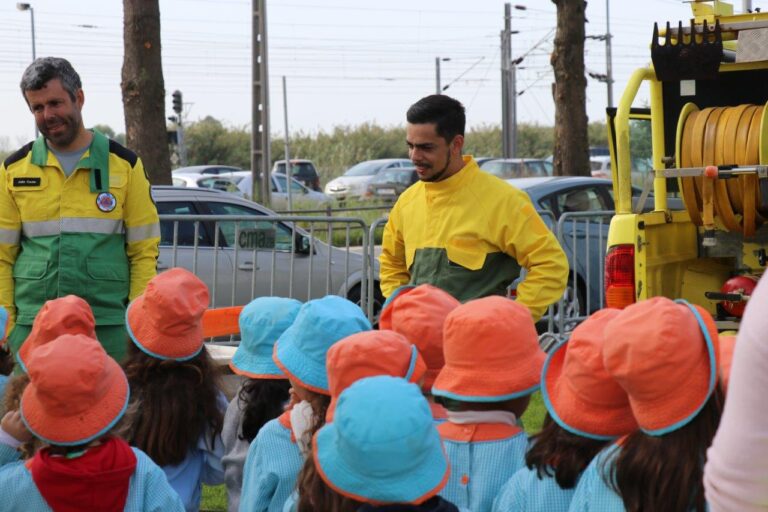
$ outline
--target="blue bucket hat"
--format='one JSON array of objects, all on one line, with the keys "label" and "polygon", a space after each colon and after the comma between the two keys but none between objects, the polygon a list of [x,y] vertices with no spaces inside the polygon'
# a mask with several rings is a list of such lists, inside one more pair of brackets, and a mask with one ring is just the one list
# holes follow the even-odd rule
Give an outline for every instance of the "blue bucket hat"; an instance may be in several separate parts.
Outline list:
[{"label": "blue bucket hat", "polygon": [[251,378],[274,379],[282,379],[286,378],[282,371],[277,367],[272,359],[272,355],[275,342],[291,325],[295,319],[301,307],[301,302],[295,299],[276,297],[261,297],[255,299],[245,306],[239,316],[239,324],[241,335],[241,341],[229,365],[234,373]]},{"label": "blue bucket hat", "polygon": [[309,390],[328,395],[329,389],[326,368],[326,351],[336,342],[352,334],[372,329],[371,325],[361,309],[355,304],[339,296],[330,295],[319,299],[311,300],[302,305],[293,323],[278,339],[274,347],[273,360],[286,375],[299,382]]},{"label": "blue bucket hat", "polygon": [[378,376],[358,380],[340,395],[334,419],[318,431],[313,441],[313,457],[318,472],[327,485],[340,494],[362,502],[375,503],[419,504],[434,496],[445,486],[450,472],[448,462],[432,418],[429,406],[418,386],[396,377]]}]

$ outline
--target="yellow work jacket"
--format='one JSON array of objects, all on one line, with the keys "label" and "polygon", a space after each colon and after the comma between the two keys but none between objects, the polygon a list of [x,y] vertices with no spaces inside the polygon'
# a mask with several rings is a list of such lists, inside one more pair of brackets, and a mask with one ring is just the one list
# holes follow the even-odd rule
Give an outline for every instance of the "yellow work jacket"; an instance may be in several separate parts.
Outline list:
[{"label": "yellow work jacket", "polygon": [[521,267],[527,269],[527,276],[517,288],[517,300],[529,307],[535,319],[539,319],[548,306],[560,298],[566,286],[569,272],[567,259],[556,238],[537,213],[527,195],[496,177],[481,171],[471,156],[464,156],[465,166],[455,175],[439,182],[417,182],[402,194],[390,213],[384,232],[380,265],[381,290],[388,298],[400,285],[430,283],[447,291],[462,301],[495,294],[504,294],[508,286],[519,276]]},{"label": "yellow work jacket", "polygon": [[66,176],[55,156],[48,148],[42,136],[6,159],[0,167],[0,303],[20,325],[31,325],[38,310],[46,300],[70,294],[84,298],[92,307],[97,325],[119,325],[123,323],[127,302],[142,293],[148,281],[155,275],[160,235],[158,214],[150,193],[150,185],[139,158],[130,150],[94,131],[91,144],[70,176]]}]

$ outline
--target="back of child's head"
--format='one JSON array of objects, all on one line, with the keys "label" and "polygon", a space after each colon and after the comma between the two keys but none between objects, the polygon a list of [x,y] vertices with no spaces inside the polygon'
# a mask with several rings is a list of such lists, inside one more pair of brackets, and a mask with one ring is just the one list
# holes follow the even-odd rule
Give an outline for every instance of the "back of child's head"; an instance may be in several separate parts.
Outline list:
[{"label": "back of child's head", "polygon": [[467,302],[453,310],[446,318],[444,329],[444,343],[445,365],[435,381],[432,392],[436,397],[464,403],[464,409],[480,408],[487,409],[483,404],[507,402],[516,414],[522,414],[529,396],[539,388],[540,376],[545,356],[539,345],[535,326],[530,312],[524,305],[502,297],[493,296]]},{"label": "back of child's head", "polygon": [[548,355],[542,370],[541,385],[542,398],[548,413],[543,430],[532,437],[532,444],[526,455],[526,463],[529,468],[536,469],[539,476],[553,476],[561,488],[569,489],[574,487],[581,473],[600,450],[620,436],[628,434],[637,429],[626,392],[604,368],[602,354],[605,326],[619,314],[619,310],[605,309],[597,312],[576,327],[569,338],[554,348]]},{"label": "back of child's head", "polygon": [[603,361],[606,369],[626,391],[640,430],[625,439],[611,469],[612,483],[628,510],[693,510],[702,511],[706,509],[702,480],[706,449],[710,445],[718,426],[723,404],[723,395],[718,379],[718,335],[716,326],[710,314],[702,308],[680,301],[657,297],[629,306],[606,325]]},{"label": "back of child's head", "polygon": [[272,358],[274,345],[279,337],[294,322],[302,303],[295,299],[275,297],[261,297],[255,299],[243,308],[239,318],[241,341],[229,365],[233,372],[246,378],[238,394],[242,410],[241,439],[251,442],[265,423],[281,414],[288,399],[290,385],[284,373],[277,367]]},{"label": "back of child's head", "polygon": [[428,369],[423,380],[422,388],[426,394],[430,394],[434,381],[445,362],[443,351],[443,325],[448,314],[461,304],[460,302],[448,293],[437,287],[427,284],[417,286],[407,285],[398,288],[386,301],[381,312],[379,323],[380,329],[389,329],[401,334],[417,347]]},{"label": "back of child's head", "polygon": [[419,384],[425,373],[426,367],[417,349],[403,336],[393,331],[383,330],[360,332],[347,337],[334,344],[328,351],[326,362],[331,400],[327,415],[327,422],[332,420],[336,403],[342,392],[355,382],[363,378],[381,375],[389,375],[403,378],[408,381]]},{"label": "back of child's head", "polygon": [[123,366],[131,386],[131,402],[122,433],[131,444],[143,450],[160,466],[181,463],[206,429],[213,439],[222,430],[223,416],[218,404],[219,388],[216,370],[203,344],[202,318],[209,301],[208,290],[204,283],[190,272],[180,268],[173,268],[153,278],[148,284],[144,293],[131,302],[126,313],[126,325],[131,342]]},{"label": "back of child's head", "polygon": [[327,487],[308,494],[299,493],[301,502],[311,502],[320,494],[336,494],[362,503],[420,504],[436,495],[446,484],[449,473],[448,463],[428,405],[417,386],[397,377],[379,376],[358,380],[343,392],[339,399],[334,421],[325,425],[314,437],[312,455],[315,467]]}]

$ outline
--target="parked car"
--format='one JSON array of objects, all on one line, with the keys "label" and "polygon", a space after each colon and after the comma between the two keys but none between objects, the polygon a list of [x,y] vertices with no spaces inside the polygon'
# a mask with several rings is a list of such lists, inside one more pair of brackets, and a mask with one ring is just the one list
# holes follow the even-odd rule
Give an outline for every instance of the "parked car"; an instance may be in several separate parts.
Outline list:
[{"label": "parked car", "polygon": [[592,156],[590,159],[591,174],[593,178],[612,179],[611,170],[611,163],[610,156]]},{"label": "parked car", "polygon": [[[269,295],[293,297],[303,301],[324,296],[329,293],[344,296],[360,304],[363,255],[331,246],[311,236],[308,232],[298,227],[294,228],[289,222],[259,220],[260,217],[275,216],[274,212],[258,204],[233,195],[210,189],[153,186],[152,194],[161,218],[161,243],[157,267],[160,272],[175,265],[189,269],[201,278],[210,289],[212,306],[217,307],[246,304],[255,297]],[[176,224],[162,215],[192,215],[243,216],[253,217],[252,221],[232,222],[220,221],[216,223],[207,221],[197,223],[181,221]],[[378,311],[383,303],[376,269],[374,311]]]},{"label": "parked car", "polygon": [[[301,182],[308,188],[318,192],[322,192],[319,175],[312,161],[304,159],[291,159],[291,173],[293,178]],[[273,165],[271,173],[286,175],[285,159],[282,160],[277,160]]]},{"label": "parked car", "polygon": [[213,175],[224,174],[241,171],[243,170],[239,167],[222,165],[196,165],[194,166],[180,167],[172,171],[172,175],[183,174],[211,174]]},{"label": "parked car", "polygon": [[509,179],[529,177],[541,177],[552,176],[552,164],[542,159],[516,158],[502,159],[489,160],[483,163],[479,168],[502,179]]},{"label": "parked car", "polygon": [[488,161],[494,160],[498,160],[501,158],[497,157],[474,157],[474,159],[478,166],[482,166],[482,164]]},{"label": "parked car", "polygon": [[[634,186],[642,187],[645,180],[653,168],[651,161],[647,158],[637,157],[633,157],[630,162],[631,168],[631,181]],[[608,179],[612,179],[610,156],[595,156],[590,158],[591,172],[592,177]]]},{"label": "parked car", "polygon": [[406,189],[419,180],[418,175],[415,168],[411,167],[410,168],[394,169],[390,169],[380,173],[372,179],[367,188],[366,197],[390,201],[396,200]]},{"label": "parked car", "polygon": [[[320,192],[308,188],[294,177],[291,181],[291,191],[293,206],[301,205],[304,206],[323,207],[331,202],[331,198]],[[271,174],[271,180],[272,184],[271,193],[271,206],[276,209],[282,210],[288,208],[288,178],[283,174]],[[232,173],[237,180],[238,193],[247,199],[251,199],[253,182],[252,173],[248,172]]]},{"label": "parked car", "polygon": [[233,193],[238,193],[237,183],[228,175],[192,174],[183,173],[172,175],[172,180],[173,186],[179,187],[202,188],[208,188]]},{"label": "parked car", "polygon": [[370,181],[379,173],[389,169],[400,169],[414,166],[409,159],[380,159],[361,162],[349,168],[343,175],[332,180],[325,186],[325,193],[331,197],[340,200],[364,196]]}]

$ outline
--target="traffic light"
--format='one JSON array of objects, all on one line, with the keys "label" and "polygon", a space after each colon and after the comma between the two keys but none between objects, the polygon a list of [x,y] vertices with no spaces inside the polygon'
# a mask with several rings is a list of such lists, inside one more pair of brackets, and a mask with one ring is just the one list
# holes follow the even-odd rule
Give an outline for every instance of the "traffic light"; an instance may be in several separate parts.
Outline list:
[{"label": "traffic light", "polygon": [[179,115],[182,111],[182,95],[181,91],[177,90],[172,93],[173,110]]}]

